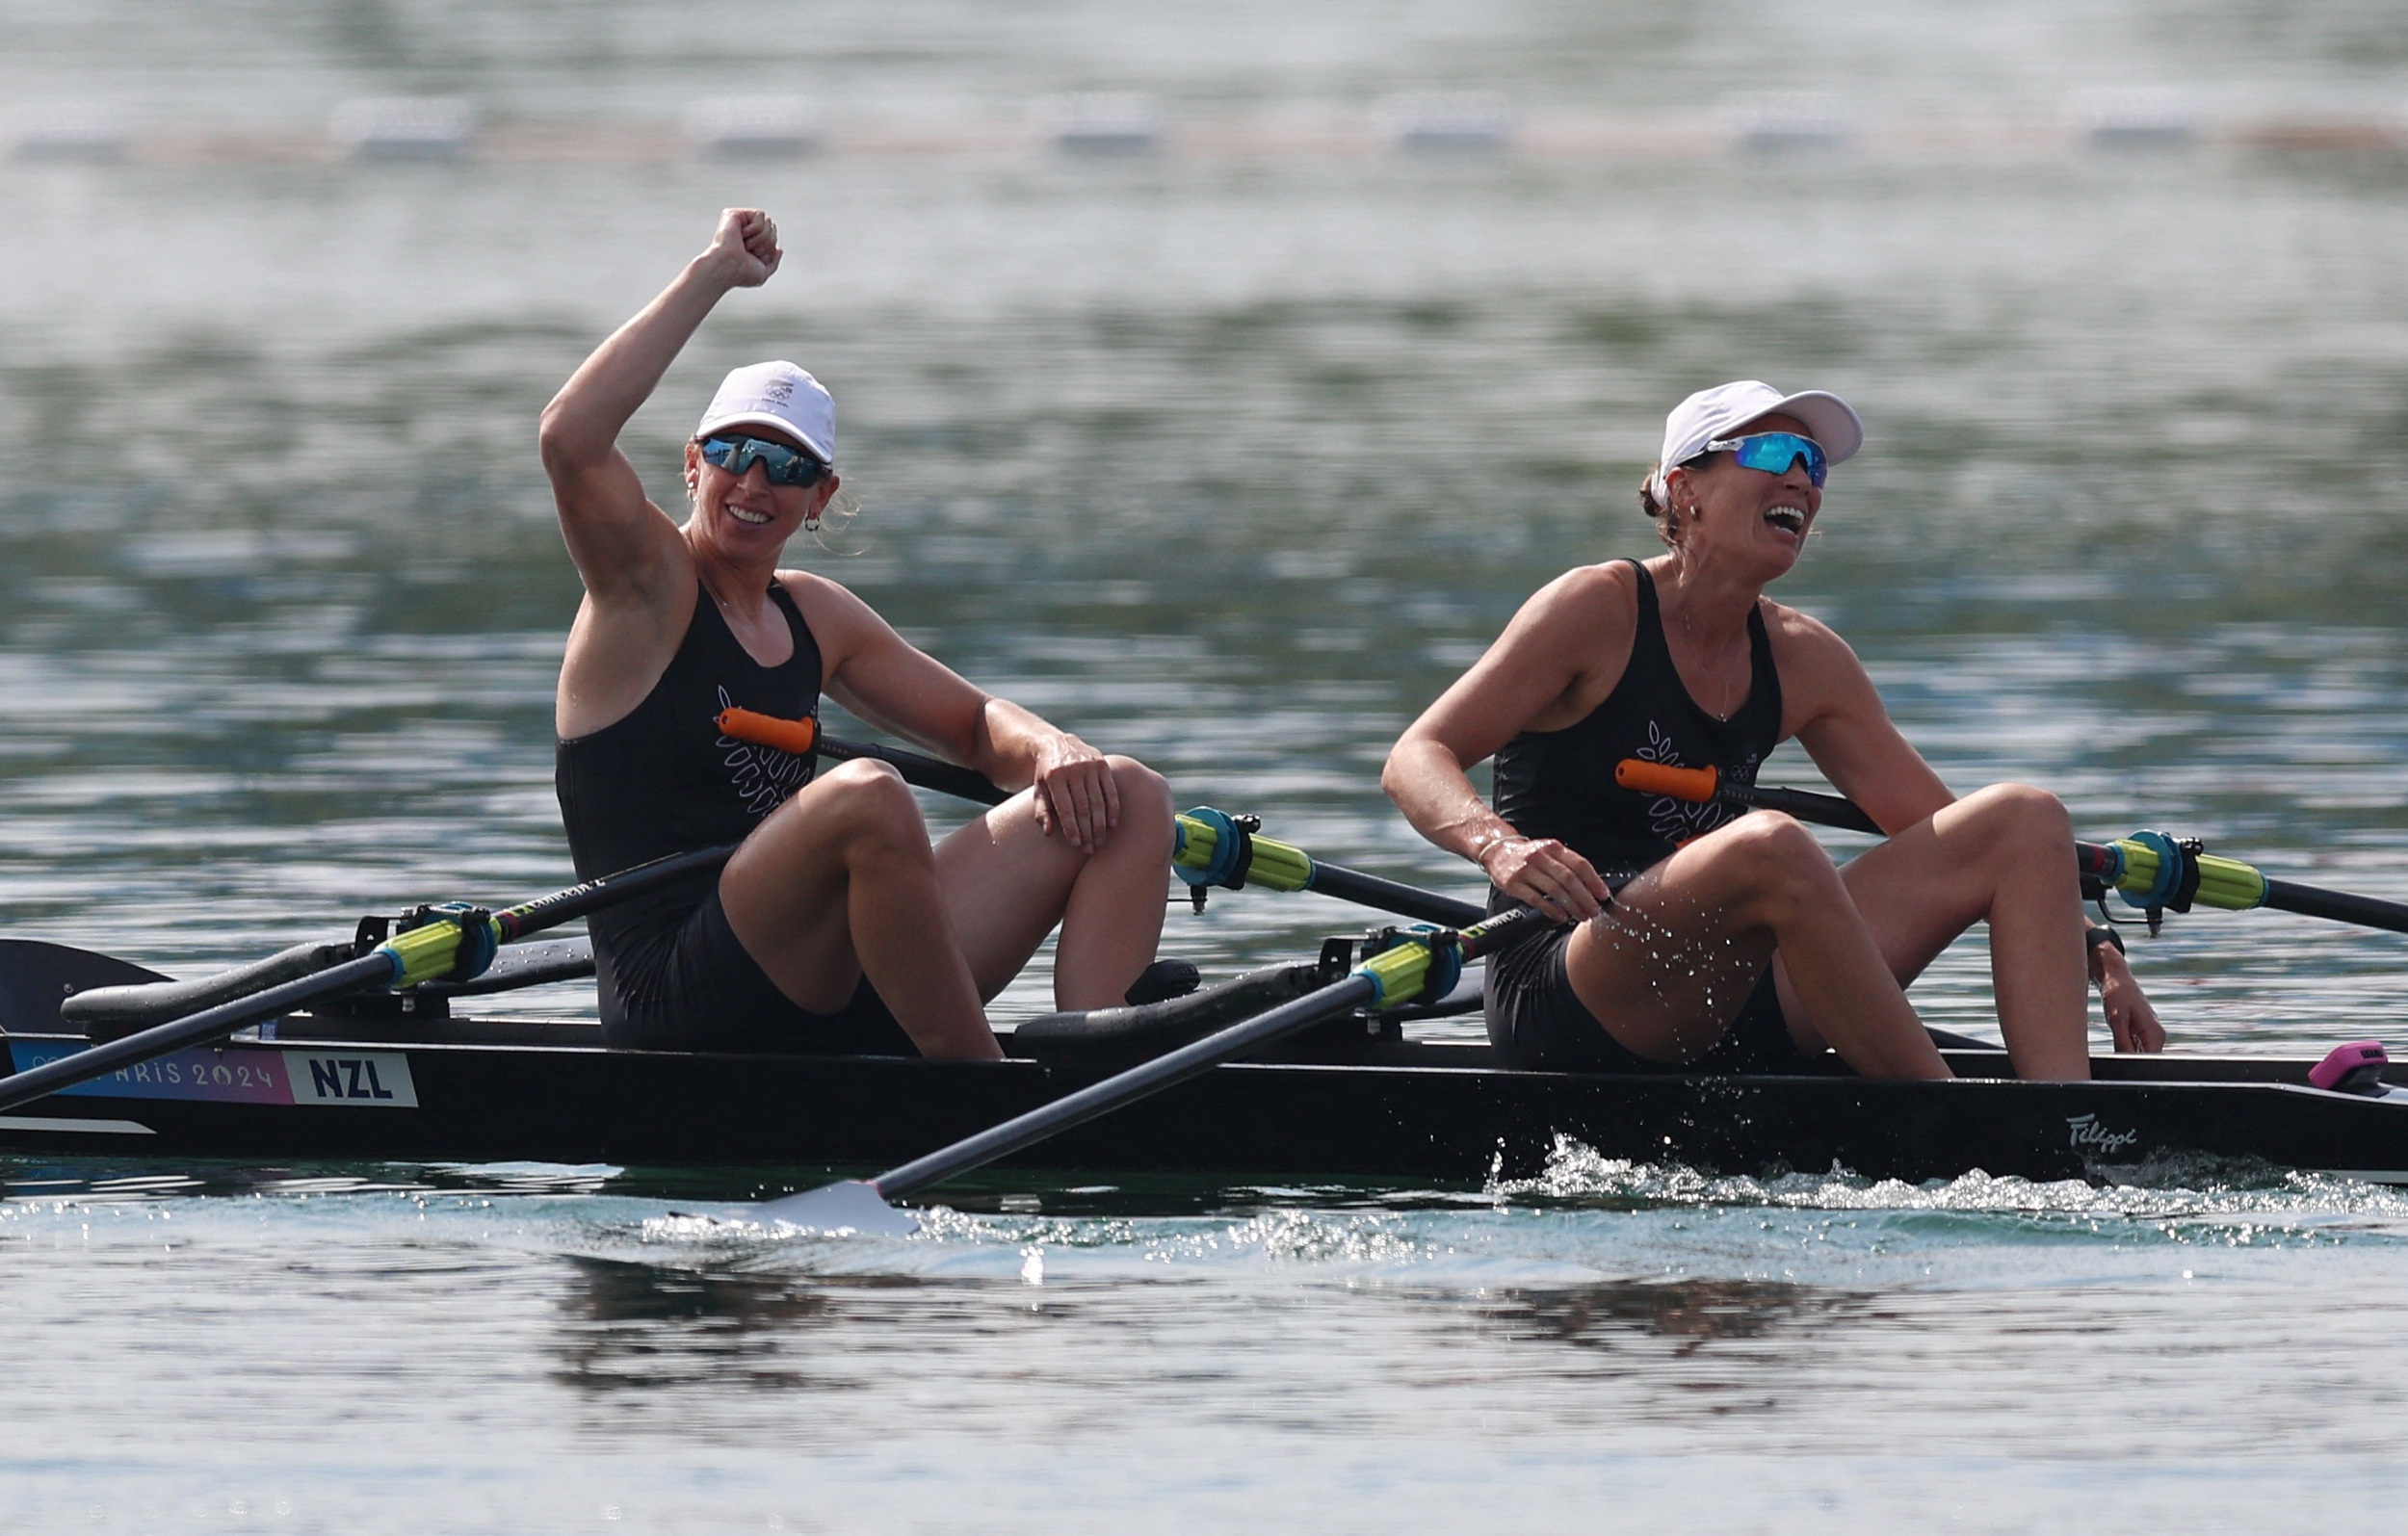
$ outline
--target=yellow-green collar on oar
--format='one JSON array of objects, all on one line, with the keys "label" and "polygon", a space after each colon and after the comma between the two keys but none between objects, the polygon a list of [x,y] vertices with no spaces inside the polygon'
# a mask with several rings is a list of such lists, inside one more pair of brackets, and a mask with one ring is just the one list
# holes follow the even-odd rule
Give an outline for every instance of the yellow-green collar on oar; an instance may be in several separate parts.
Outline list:
[{"label": "yellow-green collar on oar", "polygon": [[1207,886],[1239,889],[1250,883],[1282,892],[1306,891],[1446,926],[1462,927],[1480,922],[1485,912],[1479,905],[1318,859],[1298,847],[1260,835],[1258,818],[1233,816],[1211,807],[1197,807],[1177,818],[1172,857],[1174,872],[1186,883],[1200,911]]},{"label": "yellow-green collar on oar", "polygon": [[1251,817],[1241,819],[1210,807],[1196,807],[1177,817],[1172,862],[1179,878],[1191,886],[1217,885],[1238,890],[1252,882],[1283,893],[1311,889],[1316,868],[1313,857],[1300,848],[1260,835]]},{"label": "yellow-green collar on oar", "polygon": [[2203,853],[2195,844],[2186,844],[2159,832],[2142,831],[2106,846],[2081,845],[2083,872],[2122,895],[2131,905],[2145,910],[2189,911],[2194,904],[2234,911],[2254,909],[2266,903],[2272,883],[2254,867],[2238,860]]},{"label": "yellow-green collar on oar", "polygon": [[382,942],[374,952],[389,959],[395,971],[389,986],[397,990],[434,980],[467,980],[483,973],[490,964],[504,936],[504,922],[493,914],[462,902],[423,909],[423,921]]}]

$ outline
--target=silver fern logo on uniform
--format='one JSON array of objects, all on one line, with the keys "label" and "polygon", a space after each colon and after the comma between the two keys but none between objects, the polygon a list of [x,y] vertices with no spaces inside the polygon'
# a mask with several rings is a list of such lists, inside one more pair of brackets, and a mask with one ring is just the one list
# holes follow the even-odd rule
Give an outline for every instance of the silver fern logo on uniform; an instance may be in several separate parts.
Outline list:
[{"label": "silver fern logo on uniform", "polygon": [[[1699,804],[1664,794],[1652,799],[1648,805],[1649,828],[1656,836],[1677,846],[1712,831],[1743,813],[1717,799]],[[1648,741],[1633,754],[1641,761],[1675,768],[1686,768],[1681,753],[1656,720],[1647,721]],[[1731,783],[1752,784],[1759,760],[1752,752],[1722,774],[1723,779]]]},{"label": "silver fern logo on uniform", "polygon": [[[721,734],[716,741],[732,786],[749,813],[757,817],[767,817],[810,779],[812,766],[807,756],[743,742]],[[723,685],[716,690],[721,713],[736,706]]]}]

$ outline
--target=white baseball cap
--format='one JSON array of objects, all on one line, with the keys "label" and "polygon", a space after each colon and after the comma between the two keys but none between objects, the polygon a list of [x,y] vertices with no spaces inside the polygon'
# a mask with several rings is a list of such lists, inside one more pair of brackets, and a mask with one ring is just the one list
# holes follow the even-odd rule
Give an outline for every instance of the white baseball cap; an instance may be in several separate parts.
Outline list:
[{"label": "white baseball cap", "polygon": [[824,462],[834,463],[835,409],[831,395],[809,373],[788,360],[759,362],[733,370],[724,378],[702,416],[694,438],[705,438],[731,427],[749,425],[767,427],[792,434]]},{"label": "white baseball cap", "polygon": [[1861,447],[1865,436],[1861,420],[1845,401],[1825,391],[1809,391],[1787,395],[1760,380],[1739,380],[1691,394],[1667,415],[1662,453],[1648,487],[1659,508],[1669,508],[1666,473],[1705,451],[1706,445],[1728,434],[1732,430],[1772,413],[1788,414],[1801,422],[1834,466],[1853,456]]}]

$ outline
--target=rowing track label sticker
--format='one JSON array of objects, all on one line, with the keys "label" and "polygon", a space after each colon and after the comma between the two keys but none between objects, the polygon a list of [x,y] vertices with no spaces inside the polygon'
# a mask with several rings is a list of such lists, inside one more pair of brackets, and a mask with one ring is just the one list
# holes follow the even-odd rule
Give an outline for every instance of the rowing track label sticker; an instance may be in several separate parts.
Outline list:
[{"label": "rowing track label sticker", "polygon": [[[268,1105],[296,1105],[369,1108],[413,1108],[419,1106],[406,1055],[393,1053],[299,1050],[222,1050],[203,1046],[178,1052],[59,1091],[64,1094],[119,1098],[169,1099]],[[11,1051],[16,1072],[78,1054],[84,1047],[12,1041]]]}]

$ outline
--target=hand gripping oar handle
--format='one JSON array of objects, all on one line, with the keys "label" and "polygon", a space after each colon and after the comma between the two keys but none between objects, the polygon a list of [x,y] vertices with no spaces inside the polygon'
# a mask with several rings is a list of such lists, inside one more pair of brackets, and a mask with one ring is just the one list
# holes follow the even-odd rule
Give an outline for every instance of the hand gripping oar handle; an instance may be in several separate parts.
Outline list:
[{"label": "hand gripping oar handle", "polygon": [[[667,857],[487,915],[467,908],[395,935],[363,956],[175,1021],[168,1022],[0,1080],[0,1111],[181,1049],[221,1039],[253,1024],[358,993],[405,987],[438,978],[466,979],[491,959],[493,944],[531,935],[608,906],[716,870],[733,853],[729,846]],[[484,950],[473,970],[460,975],[458,961],[464,942]]]},{"label": "hand gripping oar handle", "polygon": [[[2263,907],[2408,934],[2408,904],[2270,878],[2242,861],[2204,853],[2197,845],[2155,832],[2142,832],[2107,845],[2076,842],[2081,872],[2143,911],[2189,911],[2195,904],[2235,911]],[[1720,781],[1714,768],[1688,770],[1628,758],[1616,766],[1615,780],[1625,788],[1701,803],[1717,798],[1748,807],[1782,811],[1798,819],[1880,835],[1881,829],[1853,802],[1835,795]]]},{"label": "hand gripping oar handle", "polygon": [[1398,1006],[1418,997],[1432,970],[1434,946],[1453,945],[1468,960],[1553,923],[1543,914],[1524,906],[1453,934],[1416,934],[1369,957],[1346,978],[870,1179],[828,1185],[770,1202],[758,1210],[763,1219],[800,1225],[903,1231],[908,1224],[877,1218],[882,1202],[913,1193],[1014,1153],[1353,1008]]},{"label": "hand gripping oar handle", "polygon": [[1616,784],[1636,792],[1668,796],[1694,803],[1705,803],[1717,799],[1750,808],[1779,811],[1806,820],[1881,836],[1884,830],[1857,805],[1844,797],[1784,788],[1759,786],[1722,780],[1714,768],[1686,768],[1626,758],[1615,766]]}]

